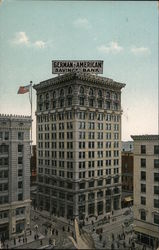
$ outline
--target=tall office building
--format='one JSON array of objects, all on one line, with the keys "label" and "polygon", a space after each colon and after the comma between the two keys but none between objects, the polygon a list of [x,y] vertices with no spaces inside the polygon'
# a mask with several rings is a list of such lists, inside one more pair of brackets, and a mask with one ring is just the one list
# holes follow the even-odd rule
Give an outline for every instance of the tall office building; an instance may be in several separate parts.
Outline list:
[{"label": "tall office building", "polygon": [[159,135],[140,135],[136,136],[132,136],[134,143],[134,225],[134,229],[138,237],[138,240],[150,246],[152,246],[156,249],[159,244]]},{"label": "tall office building", "polygon": [[6,115],[1,114],[0,117],[0,238],[5,239],[9,238],[10,239],[16,237],[25,233],[27,229],[30,229],[30,136],[31,118],[26,116]]},{"label": "tall office building", "polygon": [[39,83],[33,87],[37,92],[37,109],[36,113],[37,121],[37,155],[38,177],[38,206],[49,211],[53,214],[67,218],[77,217],[81,219],[99,215],[104,216],[114,210],[120,209],[121,205],[121,154],[120,150],[121,144],[121,90],[125,85],[104,77],[79,72],[65,74]]}]

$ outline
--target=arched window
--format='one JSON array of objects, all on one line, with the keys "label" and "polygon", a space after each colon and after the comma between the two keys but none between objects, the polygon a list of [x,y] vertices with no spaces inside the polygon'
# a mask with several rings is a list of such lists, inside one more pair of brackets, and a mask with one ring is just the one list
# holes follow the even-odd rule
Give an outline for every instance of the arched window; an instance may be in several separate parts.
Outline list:
[{"label": "arched window", "polygon": [[108,90],[106,93],[106,98],[109,99],[110,99],[110,92]]},{"label": "arched window", "polygon": [[68,90],[68,94],[72,94],[72,87],[69,87]]},{"label": "arched window", "polygon": [[49,93],[46,93],[45,97],[47,101],[49,98]]},{"label": "arched window", "polygon": [[53,94],[53,98],[56,98],[56,91],[54,91]]},{"label": "arched window", "polygon": [[116,93],[114,93],[114,100],[118,100],[118,94]]},{"label": "arched window", "polygon": [[102,90],[99,90],[98,92],[98,96],[101,97],[102,97]]},{"label": "arched window", "polygon": [[92,88],[90,88],[89,93],[90,96],[93,96],[94,94],[94,92]]},{"label": "arched window", "polygon": [[81,85],[80,90],[80,94],[84,94],[84,89]]},{"label": "arched window", "polygon": [[64,90],[62,88],[60,91],[60,96],[64,96]]}]

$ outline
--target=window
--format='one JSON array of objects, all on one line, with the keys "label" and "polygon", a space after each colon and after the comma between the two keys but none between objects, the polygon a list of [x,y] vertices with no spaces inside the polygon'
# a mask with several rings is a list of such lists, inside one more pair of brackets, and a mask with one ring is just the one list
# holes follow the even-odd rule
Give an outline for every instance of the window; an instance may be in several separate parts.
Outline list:
[{"label": "window", "polygon": [[85,189],[85,183],[80,183],[79,185],[79,189]]},{"label": "window", "polygon": [[102,100],[98,100],[98,108],[102,108],[103,104]]},{"label": "window", "polygon": [[159,182],[159,173],[154,173],[154,180],[155,182]]},{"label": "window", "polygon": [[23,173],[22,169],[19,169],[18,172],[18,177],[21,177]]},{"label": "window", "polygon": [[159,214],[154,214],[154,223],[158,225],[159,225]]},{"label": "window", "polygon": [[18,147],[18,151],[19,153],[23,152],[23,145],[19,144]]},{"label": "window", "polygon": [[23,164],[23,158],[22,157],[18,157],[18,164]]},{"label": "window", "polygon": [[142,205],[146,205],[146,197],[142,196],[141,197],[141,203]]},{"label": "window", "polygon": [[159,154],[159,145],[155,145],[154,148],[154,154]]},{"label": "window", "polygon": [[146,180],[146,172],[142,171],[141,172],[141,180],[145,180],[144,181]]},{"label": "window", "polygon": [[89,187],[94,187],[94,181],[90,181],[89,183]]},{"label": "window", "polygon": [[90,98],[89,99],[89,107],[94,107],[94,99]]},{"label": "window", "polygon": [[5,132],[4,138],[5,140],[9,140],[9,132]]},{"label": "window", "polygon": [[140,219],[145,221],[146,219],[146,213],[143,209],[140,214]]},{"label": "window", "polygon": [[141,159],[141,167],[146,167],[146,159],[142,158]]},{"label": "window", "polygon": [[21,193],[19,194],[18,195],[18,201],[22,201],[23,199],[23,194]]},{"label": "window", "polygon": [[142,193],[146,193],[146,184],[141,184],[141,191]]},{"label": "window", "polygon": [[62,88],[60,91],[60,96],[64,96],[64,90]]},{"label": "window", "polygon": [[18,188],[22,188],[22,181],[21,181],[19,182],[18,183]]},{"label": "window", "polygon": [[22,132],[18,132],[18,140],[23,140],[24,138],[24,133]]},{"label": "window", "polygon": [[141,145],[141,154],[146,154],[146,145]]},{"label": "window", "polygon": [[154,186],[154,194],[159,194],[159,186]]},{"label": "window", "polygon": [[154,159],[154,168],[159,168],[159,159]]},{"label": "window", "polygon": [[89,93],[90,96],[93,96],[94,94],[94,92],[92,88],[90,88]]},{"label": "window", "polygon": [[154,208],[159,208],[159,199],[154,199]]},{"label": "window", "polygon": [[79,100],[79,105],[84,106],[84,97],[80,97]]},{"label": "window", "polygon": [[99,90],[98,92],[98,96],[101,97],[102,97],[102,90]]},{"label": "window", "polygon": [[72,88],[70,86],[68,89],[68,94],[72,94]]},{"label": "window", "polygon": [[84,88],[82,87],[80,87],[80,94],[84,94]]}]

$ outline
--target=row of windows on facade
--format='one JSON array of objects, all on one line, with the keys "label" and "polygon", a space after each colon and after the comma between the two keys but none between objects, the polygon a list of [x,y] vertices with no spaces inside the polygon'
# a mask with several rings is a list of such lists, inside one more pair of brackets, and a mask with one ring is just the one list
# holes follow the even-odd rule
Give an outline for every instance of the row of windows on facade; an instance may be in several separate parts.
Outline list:
[{"label": "row of windows on facade", "polygon": [[[112,92],[108,91],[105,92],[105,90],[89,88],[88,91],[82,86],[80,86],[78,90],[78,94],[82,95],[86,95],[93,96],[93,97],[97,95],[98,97],[102,97],[104,96],[108,99],[119,100],[120,98],[120,94],[116,92]],[[48,93],[38,95],[38,100],[40,101],[44,101],[44,100],[48,101],[50,99],[48,98],[54,99],[68,95],[68,96],[76,94],[74,93],[74,89],[71,87],[69,87],[65,89],[64,88],[57,90],[52,91],[54,92],[46,92]]]},{"label": "row of windows on facade", "polygon": [[[0,140],[9,140],[9,132],[5,131],[1,132],[0,130]],[[17,132],[17,139],[19,140],[23,140],[24,138],[24,132]]]},{"label": "row of windows on facade", "polygon": [[[80,159],[93,158],[97,158],[114,157],[119,157],[119,152],[118,150],[110,151],[112,150],[108,150],[106,151],[95,151],[81,152],[83,151],[78,152],[78,158]],[[75,153],[73,152],[55,151],[38,151],[39,158],[40,157],[50,157],[62,159],[61,158],[73,159]],[[93,143],[89,148],[94,148],[94,147]]]},{"label": "row of windows on facade", "polygon": [[[99,215],[104,213],[111,212],[112,208],[113,210],[117,210],[120,209],[120,198],[118,197],[113,197],[113,199],[106,199],[106,201],[105,205],[103,201],[99,201],[95,203],[92,203],[88,204],[88,209],[86,209],[86,206],[84,205],[80,205],[78,208],[79,214],[79,218],[83,220],[83,216],[86,212],[87,211],[89,216],[90,215]],[[66,205],[61,203],[62,201],[59,203],[59,207],[57,204],[57,200],[52,199],[52,213],[58,214],[59,215],[63,217],[65,216],[65,213]],[[42,202],[44,201],[44,197],[41,195],[40,194],[39,205],[40,207],[46,209],[48,212],[50,208],[50,202],[48,199],[46,202]],[[73,210],[73,206],[68,205],[67,207],[67,211],[71,211],[70,215],[72,219]],[[97,207],[97,209],[94,208]],[[70,218],[69,216],[68,218]],[[66,200],[65,201],[66,203]],[[67,215],[68,217],[68,214]]]},{"label": "row of windows on facade", "polygon": [[[153,207],[155,208],[159,208],[159,199],[154,199],[153,202]],[[142,205],[146,205],[146,197],[145,196],[141,196],[140,199],[141,206]],[[149,201],[148,202],[149,204]]]},{"label": "row of windows on facade", "polygon": [[[89,132],[82,131],[78,132],[78,139],[95,139],[99,140],[103,139],[112,140],[110,139],[119,140],[120,136],[119,136],[120,134],[116,132],[115,133],[107,132],[106,133],[102,132]],[[72,132],[56,132],[55,134],[55,132],[50,134],[49,133],[45,133],[45,140],[62,140],[67,139],[71,140],[74,139],[74,133]],[[40,138],[41,140],[41,137]]]},{"label": "row of windows on facade", "polygon": [[[85,162],[87,161],[78,162],[79,169],[83,169],[88,167],[89,168],[101,167],[115,166],[119,166],[119,159],[109,160],[111,159],[103,161],[104,160],[91,161]],[[71,168],[73,169],[75,165],[74,166],[74,162],[66,161],[67,160],[63,161],[59,160],[60,161],[54,160],[38,159],[39,166],[48,166],[58,168],[63,168],[67,166],[67,168]],[[89,158],[93,158],[95,157],[91,157]],[[70,158],[68,159],[72,159],[74,158]]]},{"label": "row of windows on facade", "polygon": [[[142,181],[146,181],[146,172],[145,171],[141,171],[140,176],[140,180]],[[159,173],[153,173],[154,177],[153,181],[154,179],[154,182],[159,182]],[[150,174],[149,175],[150,177]]]},{"label": "row of windows on facade", "polygon": [[[146,145],[141,145],[141,154],[146,154]],[[159,154],[159,145],[154,145],[154,154]]]},{"label": "row of windows on facade", "polygon": [[[79,149],[92,148],[112,148],[110,147],[118,148],[119,146],[119,141],[113,141],[115,142],[107,141],[105,143],[102,141],[81,141],[78,143],[78,147]],[[74,147],[74,142],[71,141],[67,142],[69,141],[64,142],[60,141],[61,142],[52,141],[54,142],[39,142],[38,144],[38,148],[42,148],[44,147],[46,149],[65,149],[65,150],[69,149],[73,149]],[[45,154],[43,153],[39,153],[43,155]]]},{"label": "row of windows on facade", "polygon": [[[3,195],[5,196],[0,196],[0,205],[9,203],[9,196],[7,195]],[[18,193],[17,197],[18,199],[18,201],[22,201],[23,199],[23,193]]]},{"label": "row of windows on facade", "polygon": [[[87,194],[83,194],[78,196],[78,201],[79,203],[87,201],[94,201],[96,199],[105,197],[103,196],[107,197],[115,194],[119,194],[121,191],[119,187],[116,187],[112,189],[107,189],[106,191],[102,191],[92,192]],[[55,190],[51,190],[48,188],[44,188],[41,186],[39,186],[39,190],[38,188],[39,193],[44,193],[42,194],[50,195],[50,191],[51,193],[51,195],[60,199],[64,199],[73,201],[73,194],[71,195],[64,192],[59,192]]]},{"label": "row of windows on facade", "polygon": [[106,114],[95,112],[87,112],[83,111],[75,113],[76,112],[69,111],[65,111],[67,112],[62,112],[50,114],[44,115],[45,114],[39,115],[37,117],[37,121],[38,123],[49,122],[51,121],[52,122],[59,120],[70,120],[74,119],[77,114],[77,119],[84,120],[86,119],[91,120],[105,121],[114,122],[119,122],[120,120],[120,115],[112,114]]},{"label": "row of windows on facade", "polygon": [[[145,168],[147,164],[146,163],[146,159],[145,158],[141,158],[140,161],[140,166],[143,168]],[[153,160],[153,164],[154,168],[159,168],[159,159],[151,159],[152,162]]]},{"label": "row of windows on facade", "polygon": [[[142,221],[146,221],[147,220],[146,216],[147,218],[146,213],[146,211],[142,210],[140,213],[140,218]],[[159,214],[154,214],[153,217],[153,223],[157,225],[159,225]]]},{"label": "row of windows on facade", "polygon": [[[141,188],[140,186],[141,193],[146,193],[146,184],[141,183]],[[159,186],[154,186],[154,195],[157,194],[158,196],[159,192]]]},{"label": "row of windows on facade", "polygon": [[[57,181],[46,176],[44,177],[40,175],[39,174],[38,179],[39,183],[43,183],[54,186],[55,185],[57,185]],[[120,178],[119,177],[118,175],[117,175],[112,178],[110,177],[112,176],[108,176],[105,181],[106,186],[107,185],[109,185],[113,182],[111,181],[114,180],[114,183],[119,183]],[[79,173],[79,177],[80,179],[85,178],[86,178],[86,172],[84,171]],[[67,172],[67,176],[69,177],[66,177],[72,179],[74,174],[73,172]],[[99,176],[103,176],[103,170],[98,170],[97,173],[98,178]],[[88,173],[90,173],[90,176],[88,177],[93,177],[92,175],[92,171]],[[92,185],[94,185],[95,181],[94,180],[90,183],[92,183]],[[62,172],[61,170],[61,176],[59,177],[64,177]],[[80,184],[81,184],[80,182],[79,186],[80,188]],[[95,186],[91,186],[93,187]]]},{"label": "row of windows on facade", "polygon": [[[78,104],[78,105],[83,106],[88,106],[88,107],[104,109],[117,111],[120,110],[120,104],[116,102],[107,101],[105,102],[101,99],[96,100],[93,98],[89,99],[87,105],[86,99],[83,97],[79,97]],[[38,103],[38,110],[40,111],[52,109],[58,108],[62,108],[67,106],[70,107],[73,105],[73,98],[70,97],[65,100],[66,99],[60,99],[57,101],[52,101],[50,104],[49,102],[43,103]]]},{"label": "row of windows on facade", "polygon": [[[119,125],[118,123],[113,124],[109,123],[104,124],[102,121],[102,123],[100,122],[97,123],[93,122],[87,122],[81,121],[83,122],[78,122],[78,129],[87,129],[96,130],[94,129],[101,130],[110,130],[119,131]],[[72,130],[73,128],[73,122],[62,123],[60,122],[59,124],[54,123],[50,125],[48,124],[42,125],[38,125],[38,131],[52,131],[70,129]],[[42,134],[41,135],[42,137]]]},{"label": "row of windows on facade", "polygon": [[[52,169],[40,167],[38,168],[39,174],[44,174],[42,173],[49,175],[51,174],[56,176],[57,174],[57,169]],[[119,172],[119,168],[113,168],[115,169],[108,168],[105,173],[107,174],[105,175],[110,175],[114,173],[114,174],[118,174]],[[79,169],[85,169],[85,164],[86,166],[85,162],[81,162],[81,164],[79,164]],[[68,165],[67,163],[67,168],[69,169],[73,169],[73,164],[74,163],[70,162],[69,163]],[[89,167],[91,168],[93,167],[94,169],[94,164],[90,164]],[[93,176],[91,175],[95,173],[92,173],[90,170],[90,174],[88,171],[88,175]],[[95,162],[90,162],[93,163]],[[70,163],[71,163],[72,163],[71,165]]]}]

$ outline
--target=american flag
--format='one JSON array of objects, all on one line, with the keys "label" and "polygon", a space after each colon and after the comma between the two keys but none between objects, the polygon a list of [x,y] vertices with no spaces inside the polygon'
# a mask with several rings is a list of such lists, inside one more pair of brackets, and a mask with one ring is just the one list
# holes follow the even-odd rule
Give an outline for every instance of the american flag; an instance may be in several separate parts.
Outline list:
[{"label": "american flag", "polygon": [[31,85],[28,85],[24,86],[20,86],[18,91],[17,94],[24,94],[28,92],[29,92]]}]

